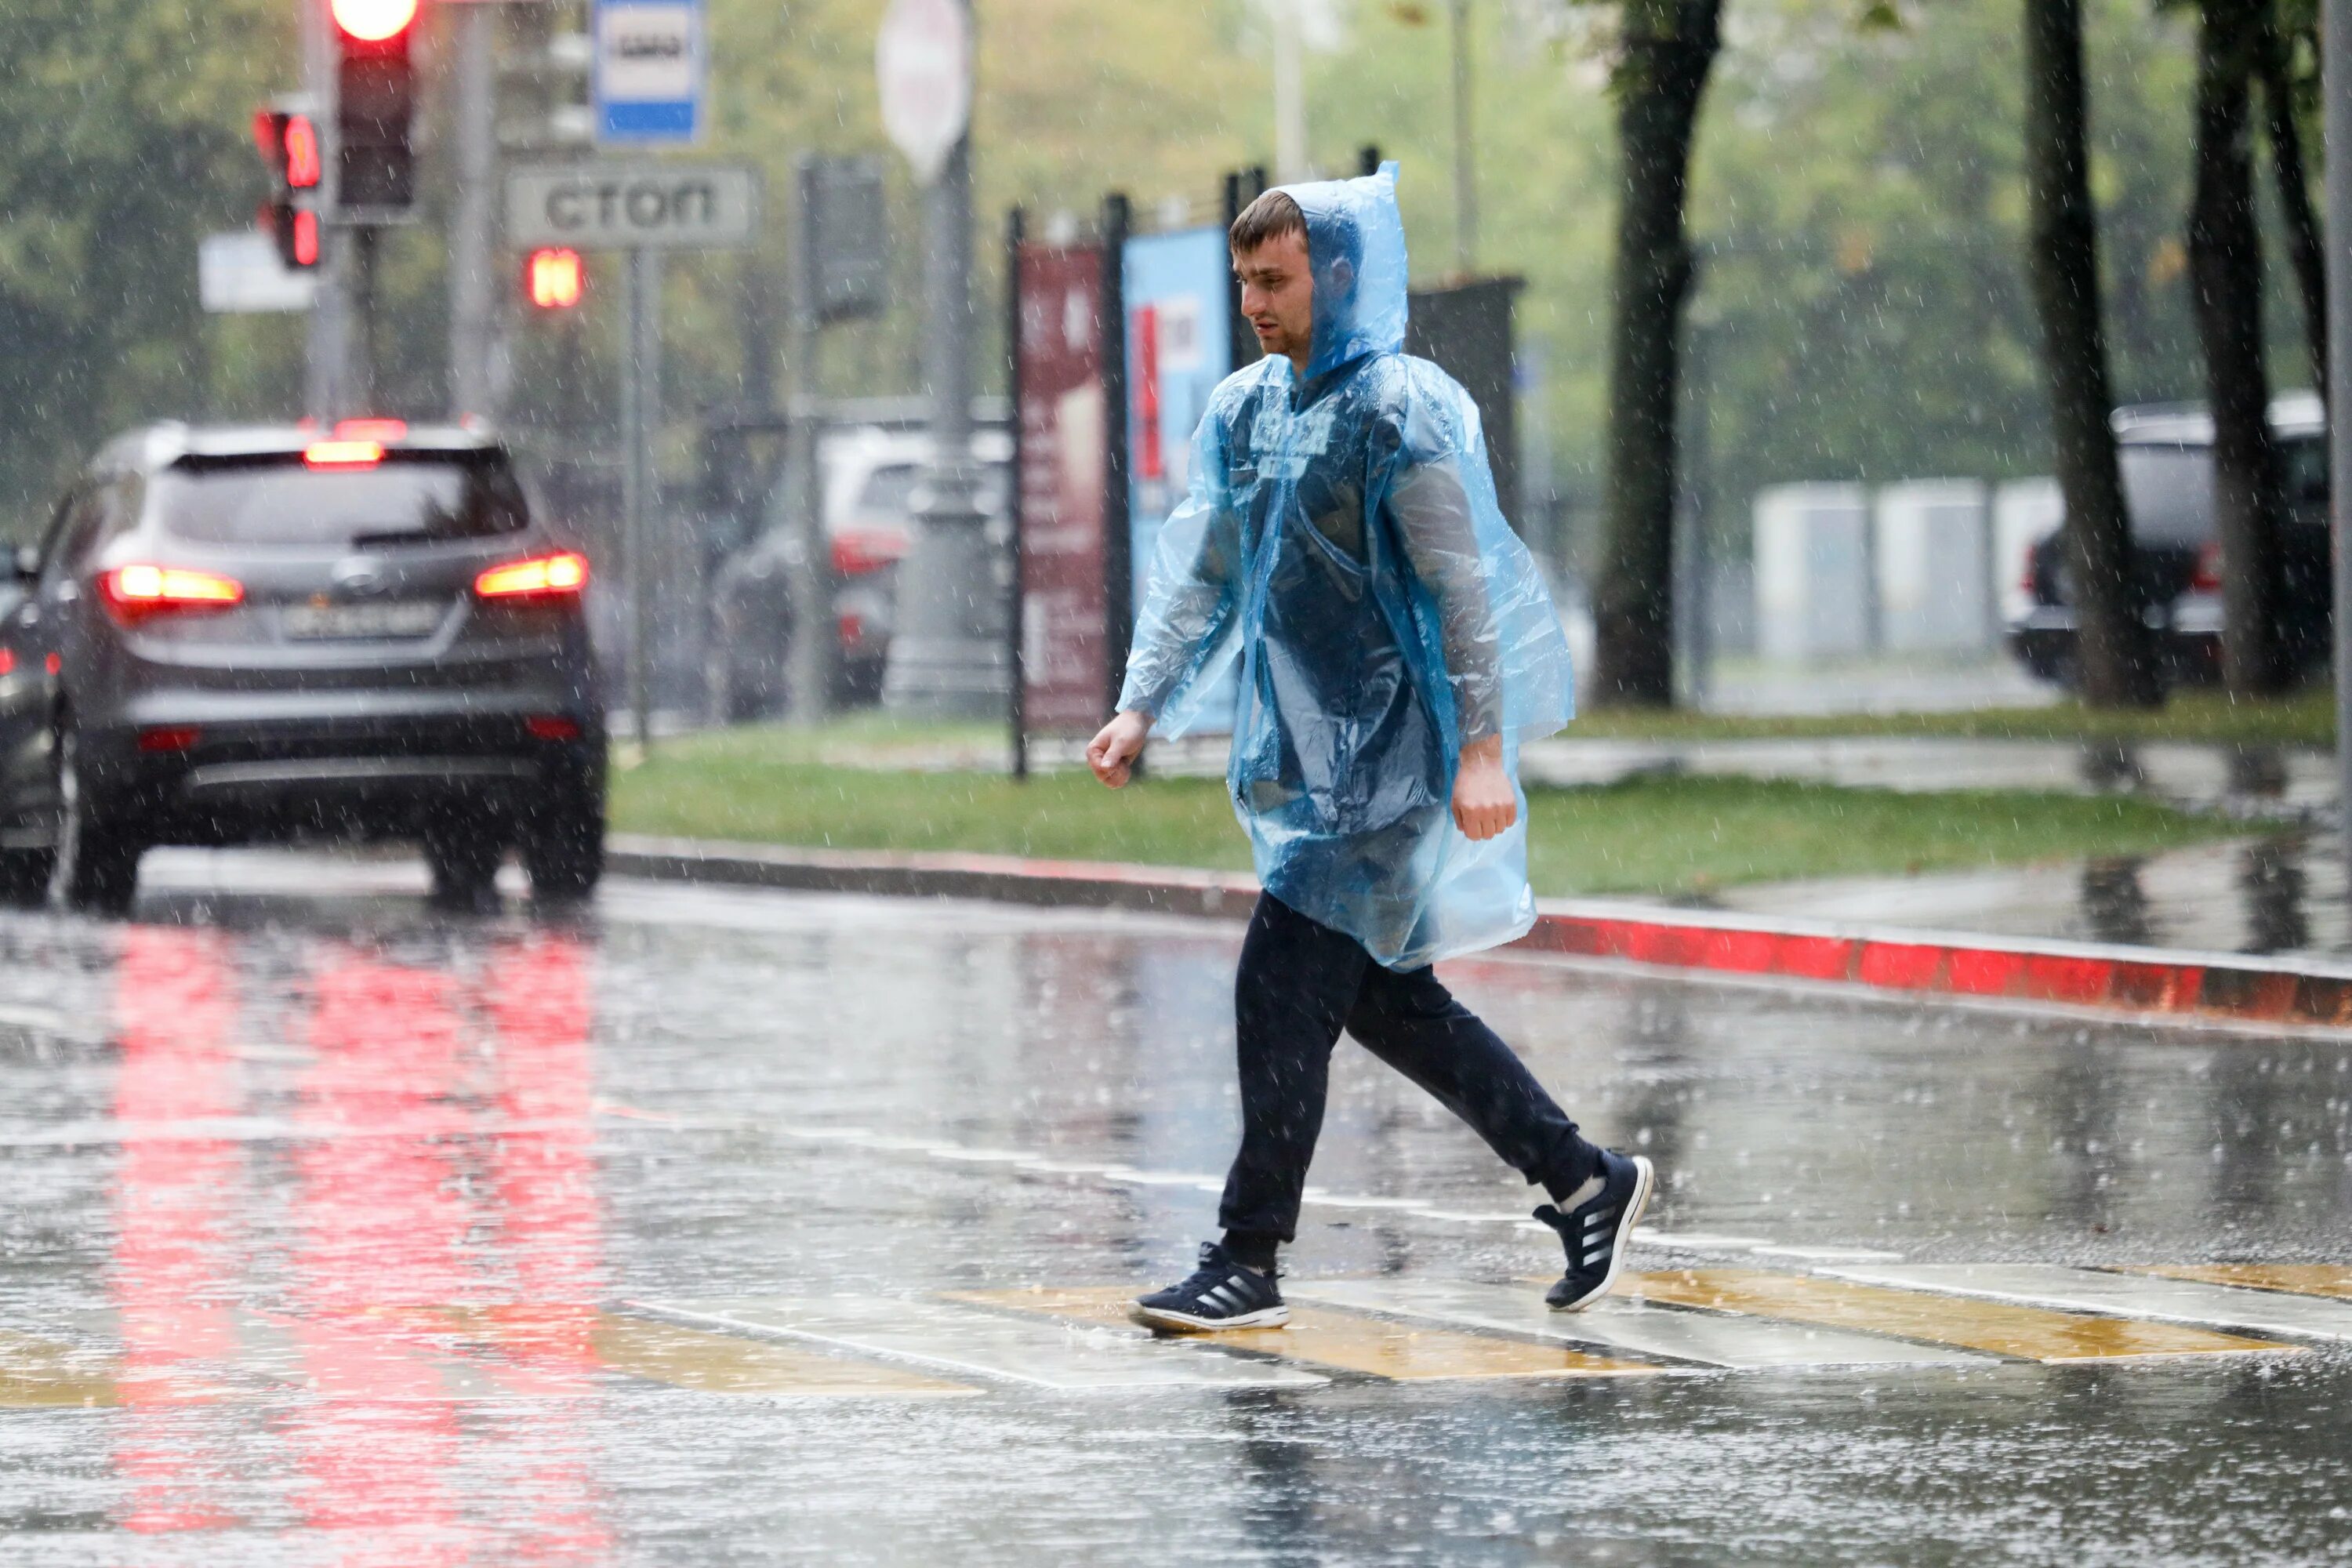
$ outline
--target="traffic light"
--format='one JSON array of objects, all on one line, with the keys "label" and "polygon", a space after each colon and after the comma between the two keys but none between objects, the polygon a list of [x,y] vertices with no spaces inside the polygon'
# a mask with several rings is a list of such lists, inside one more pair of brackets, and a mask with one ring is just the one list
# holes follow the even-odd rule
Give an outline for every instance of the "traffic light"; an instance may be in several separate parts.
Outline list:
[{"label": "traffic light", "polygon": [[530,251],[526,258],[524,281],[527,299],[537,309],[552,311],[572,310],[580,303],[584,290],[585,272],[579,252],[565,247],[542,247]]},{"label": "traffic light", "polygon": [[283,106],[270,106],[256,111],[253,127],[256,142],[270,173],[273,192],[258,215],[262,228],[272,236],[286,268],[305,270],[317,265],[320,250],[319,220],[314,202],[324,174],[317,121],[307,110]]},{"label": "traffic light", "polygon": [[412,128],[417,91],[410,47],[419,0],[331,0],[336,50],[337,209],[350,216],[404,214],[413,204],[415,186]]}]

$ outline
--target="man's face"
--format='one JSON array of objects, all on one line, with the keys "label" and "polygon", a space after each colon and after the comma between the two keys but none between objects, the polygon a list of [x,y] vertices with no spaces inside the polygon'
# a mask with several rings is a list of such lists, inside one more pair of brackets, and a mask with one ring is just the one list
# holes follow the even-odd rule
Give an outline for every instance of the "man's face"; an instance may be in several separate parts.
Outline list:
[{"label": "man's face", "polygon": [[1313,288],[1305,234],[1295,231],[1278,236],[1246,254],[1234,253],[1234,267],[1242,285],[1242,310],[1251,323],[1263,351],[1270,355],[1284,355],[1301,366],[1307,360],[1312,333]]}]

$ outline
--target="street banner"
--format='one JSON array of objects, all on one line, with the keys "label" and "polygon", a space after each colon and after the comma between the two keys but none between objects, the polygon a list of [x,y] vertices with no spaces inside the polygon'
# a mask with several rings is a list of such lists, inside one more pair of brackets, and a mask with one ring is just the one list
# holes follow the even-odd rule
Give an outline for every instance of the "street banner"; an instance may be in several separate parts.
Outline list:
[{"label": "street banner", "polygon": [[1018,506],[1024,730],[1030,734],[1092,735],[1104,720],[1108,666],[1106,515],[1108,444],[1102,307],[1104,257],[1098,248],[1024,243],[1017,251],[1016,279],[1019,329],[1015,368],[1019,427]]},{"label": "street banner", "polygon": [[1191,442],[1214,387],[1232,371],[1233,277],[1225,231],[1220,226],[1129,237],[1121,255],[1128,399],[1128,471],[1132,605],[1139,613],[1163,521],[1187,491]]}]

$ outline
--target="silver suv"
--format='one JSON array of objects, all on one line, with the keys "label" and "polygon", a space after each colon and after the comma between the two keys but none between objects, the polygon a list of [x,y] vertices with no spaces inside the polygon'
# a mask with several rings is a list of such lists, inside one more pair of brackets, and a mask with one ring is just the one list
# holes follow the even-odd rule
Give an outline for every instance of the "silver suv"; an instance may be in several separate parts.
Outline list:
[{"label": "silver suv", "polygon": [[589,563],[536,518],[503,446],[481,430],[364,419],[321,431],[298,426],[211,428],[161,424],[111,441],[58,504],[40,542],[17,553],[15,602],[0,613],[0,888],[19,900],[43,895],[100,911],[127,908],[142,849],[162,843],[224,844],[285,836],[420,839],[441,900],[474,905],[490,899],[503,852],[518,847],[540,899],[577,900],[593,889],[603,866],[605,730],[582,606]]}]

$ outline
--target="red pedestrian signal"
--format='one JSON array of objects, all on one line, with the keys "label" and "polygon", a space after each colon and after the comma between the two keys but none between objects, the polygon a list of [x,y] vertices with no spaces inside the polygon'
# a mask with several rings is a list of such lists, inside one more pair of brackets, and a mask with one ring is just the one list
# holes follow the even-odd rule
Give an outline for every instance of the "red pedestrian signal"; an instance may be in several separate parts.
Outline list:
[{"label": "red pedestrian signal", "polygon": [[581,301],[584,288],[584,267],[578,252],[568,247],[545,247],[530,251],[525,264],[526,294],[533,307],[549,311],[574,309]]},{"label": "red pedestrian signal", "polygon": [[316,122],[310,113],[266,107],[254,115],[254,134],[257,145],[277,184],[286,192],[312,191],[320,185],[323,173],[321,147]]},{"label": "red pedestrian signal", "polygon": [[260,208],[260,226],[272,237],[285,267],[306,270],[318,265],[320,245],[319,216],[312,204],[324,174],[316,120],[303,110],[267,106],[255,113],[253,127],[256,142],[268,168],[272,187],[269,200]]},{"label": "red pedestrian signal", "polygon": [[293,114],[287,117],[282,142],[284,183],[292,190],[312,190],[320,184],[322,174],[322,161],[320,142],[315,123],[308,114]]}]

